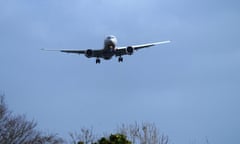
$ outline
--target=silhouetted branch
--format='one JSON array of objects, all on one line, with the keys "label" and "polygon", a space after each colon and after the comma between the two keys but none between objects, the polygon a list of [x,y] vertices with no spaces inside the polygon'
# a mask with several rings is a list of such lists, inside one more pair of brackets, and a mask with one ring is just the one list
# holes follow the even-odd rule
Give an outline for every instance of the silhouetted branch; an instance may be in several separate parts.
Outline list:
[{"label": "silhouetted branch", "polygon": [[25,116],[18,115],[16,116],[12,115],[12,113],[8,110],[6,105],[4,101],[4,96],[0,96],[0,143],[3,144],[19,144],[23,143],[30,144],[32,143],[37,144],[49,143],[54,144],[59,144],[63,143],[63,140],[55,135],[43,135],[40,131],[36,130],[37,123],[33,121],[27,121]]}]

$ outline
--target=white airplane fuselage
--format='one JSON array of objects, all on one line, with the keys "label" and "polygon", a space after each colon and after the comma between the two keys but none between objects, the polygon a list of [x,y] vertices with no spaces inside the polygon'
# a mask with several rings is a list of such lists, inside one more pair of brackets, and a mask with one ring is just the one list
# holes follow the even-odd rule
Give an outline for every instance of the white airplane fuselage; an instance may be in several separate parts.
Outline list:
[{"label": "white airplane fuselage", "polygon": [[116,49],[117,42],[117,38],[115,36],[111,35],[109,36],[107,36],[104,41],[104,46],[103,51],[104,49],[103,58],[107,60],[112,58],[114,56],[114,52]]}]

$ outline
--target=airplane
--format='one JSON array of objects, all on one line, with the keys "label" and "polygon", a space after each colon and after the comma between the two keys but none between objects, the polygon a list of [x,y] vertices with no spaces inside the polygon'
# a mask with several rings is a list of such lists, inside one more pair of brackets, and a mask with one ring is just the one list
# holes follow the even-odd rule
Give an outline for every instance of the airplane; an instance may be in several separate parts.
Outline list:
[{"label": "airplane", "polygon": [[[144,48],[152,47],[152,46],[169,43],[171,42],[169,40],[165,41],[150,43],[143,44],[139,45],[126,46],[122,47],[117,47],[117,38],[111,34],[104,39],[104,46],[102,49],[98,49],[94,50],[93,49],[79,50],[68,49],[56,50],[46,50],[49,51],[58,51],[66,53],[81,54],[85,55],[88,58],[96,58],[96,64],[100,64],[101,60],[99,59],[102,58],[105,60],[109,60],[114,56],[118,57],[118,62],[123,62],[123,55],[131,55],[135,52],[134,51]],[[46,49],[41,49],[44,50]]]}]

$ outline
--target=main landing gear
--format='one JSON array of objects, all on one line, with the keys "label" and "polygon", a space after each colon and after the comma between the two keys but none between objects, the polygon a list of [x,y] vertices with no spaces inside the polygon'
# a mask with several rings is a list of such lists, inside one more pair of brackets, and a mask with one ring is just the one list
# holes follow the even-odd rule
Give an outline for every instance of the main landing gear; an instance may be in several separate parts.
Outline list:
[{"label": "main landing gear", "polygon": [[[97,58],[96,60],[96,64],[100,64],[101,62],[100,58]],[[123,62],[123,57],[120,56],[118,59],[118,62]]]},{"label": "main landing gear", "polygon": [[101,61],[98,57],[96,60],[96,64],[100,64]]},{"label": "main landing gear", "polygon": [[118,62],[123,62],[123,58],[121,56],[118,58]]}]

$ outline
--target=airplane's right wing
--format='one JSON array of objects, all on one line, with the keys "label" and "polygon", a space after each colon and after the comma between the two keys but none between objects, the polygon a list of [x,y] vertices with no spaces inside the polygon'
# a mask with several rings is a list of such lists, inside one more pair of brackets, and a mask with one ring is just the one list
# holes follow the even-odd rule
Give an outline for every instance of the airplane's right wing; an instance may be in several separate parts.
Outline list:
[{"label": "airplane's right wing", "polygon": [[41,50],[50,51],[57,51],[67,53],[79,54],[83,54],[88,57],[102,57],[102,52],[103,54],[102,50],[94,50],[90,49],[84,50],[79,50],[69,49],[55,50],[43,49]]},{"label": "airplane's right wing", "polygon": [[85,51],[87,50],[58,50],[61,52],[68,53],[81,54],[85,54]]},{"label": "airplane's right wing", "polygon": [[68,53],[81,54],[85,54],[85,51],[87,50],[69,50],[67,49],[63,50],[65,49],[60,50],[50,49],[42,49],[40,50],[49,51],[58,51]]}]

